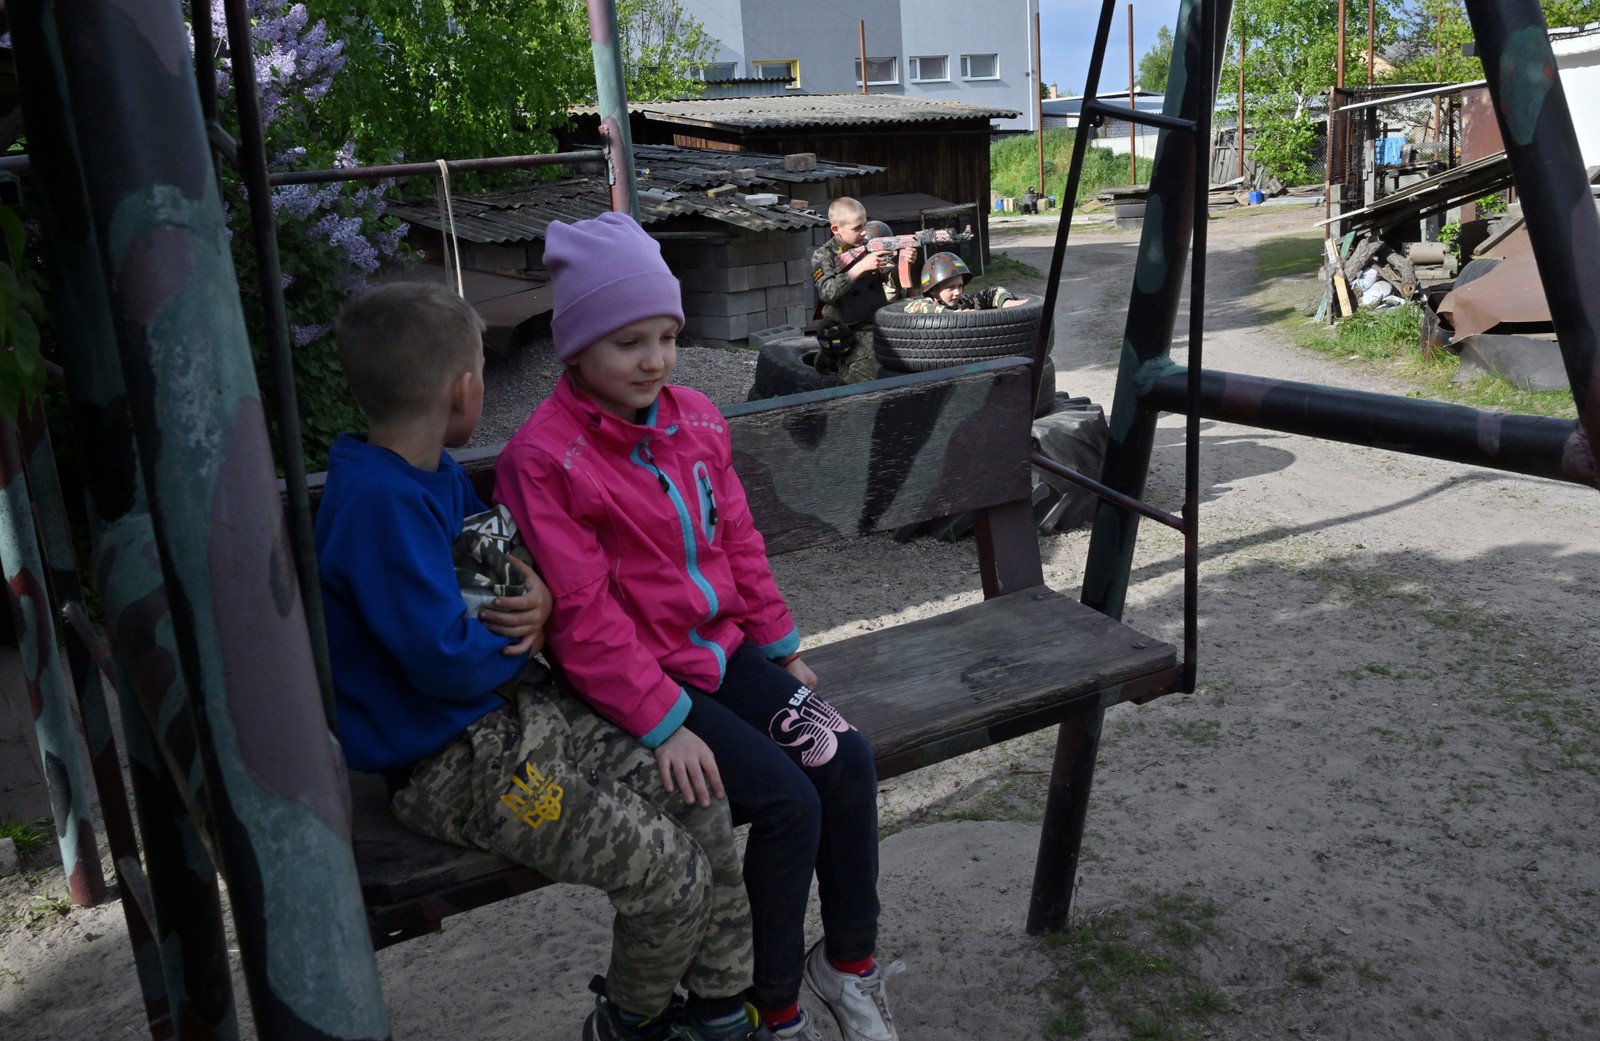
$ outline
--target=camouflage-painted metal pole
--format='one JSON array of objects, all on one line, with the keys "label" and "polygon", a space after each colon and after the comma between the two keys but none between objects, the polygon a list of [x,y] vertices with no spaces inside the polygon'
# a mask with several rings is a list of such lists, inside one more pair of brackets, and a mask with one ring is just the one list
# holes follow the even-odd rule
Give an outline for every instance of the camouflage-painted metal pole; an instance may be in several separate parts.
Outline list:
[{"label": "camouflage-painted metal pole", "polygon": [[626,83],[614,0],[588,0],[587,7],[602,138],[606,147],[611,183],[611,203],[613,211],[627,213],[638,219],[639,213],[630,124],[627,105]]},{"label": "camouflage-painted metal pole", "polygon": [[105,889],[87,783],[55,636],[54,617],[31,509],[28,482],[23,470],[17,428],[10,419],[0,419],[0,559],[3,563],[8,597],[18,636],[20,656],[60,853],[72,902],[79,906],[93,906],[103,898]]},{"label": "camouflage-painted metal pole", "polygon": [[[54,12],[31,0],[13,1],[10,22],[30,144],[50,155],[49,177],[36,178],[30,209],[40,217],[58,338],[64,356],[75,438],[83,460],[91,534],[97,544],[97,587],[122,658],[115,663],[125,745],[145,851],[144,875],[118,855],[117,864],[130,940],[152,1039],[171,1038],[180,1023],[185,1038],[233,1041],[238,1035],[216,873],[187,805],[202,795],[191,783],[201,774],[165,605],[152,529],[139,482],[103,264],[91,222],[81,159],[66,100],[66,81]],[[115,790],[101,785],[102,811],[109,821]],[[161,753],[149,728],[162,728]],[[83,613],[68,602],[63,608],[69,617]],[[183,778],[186,790],[180,795],[171,778]]]},{"label": "camouflage-painted metal pole", "polygon": [[[1103,483],[1135,497],[1142,497],[1153,445],[1157,410],[1140,400],[1140,373],[1145,364],[1169,355],[1196,218],[1195,178],[1208,176],[1208,165],[1196,169],[1194,144],[1183,135],[1162,134],[1159,138],[1125,328],[1115,394],[1109,419],[1110,435],[1101,474]],[[1138,515],[1101,501],[1096,511],[1081,600],[1112,617],[1121,618],[1138,527]],[[1213,0],[1182,0],[1176,28],[1172,64],[1163,112],[1196,120],[1214,101],[1221,49],[1204,42],[1200,6]],[[1225,28],[1231,12],[1231,0],[1214,0],[1214,23]],[[1201,63],[1210,54],[1210,69]]]},{"label": "camouflage-painted metal pole", "polygon": [[[277,239],[260,105],[254,75],[235,75],[232,79],[240,129],[238,164],[247,197],[258,278],[258,290],[265,316],[268,341],[264,346],[273,380],[272,405],[279,432],[278,457],[284,475],[287,516],[295,566],[327,727],[337,733],[337,720],[321,598],[301,436],[301,426]],[[224,0],[229,48],[236,69],[254,66],[249,17],[243,0]],[[209,8],[196,12],[196,21],[209,21]]]},{"label": "camouflage-painted metal pole", "polygon": [[1594,363],[1600,317],[1600,218],[1596,213],[1580,148],[1538,0],[1468,0],[1466,7],[1495,107],[1514,183],[1521,199],[1532,248],[1554,325],[1588,453],[1600,442],[1600,388]]},{"label": "camouflage-painted metal pole", "polygon": [[[1593,462],[1574,420],[1486,411],[1459,405],[1219,371],[1198,373],[1201,390],[1191,419],[1211,419],[1593,486],[1600,484]],[[1146,402],[1160,411],[1189,412],[1187,384],[1194,371],[1170,361],[1148,365],[1142,374]]]},{"label": "camouflage-painted metal pole", "polygon": [[[1139,399],[1137,379],[1145,363],[1168,356],[1198,204],[1209,169],[1204,153],[1210,141],[1191,132],[1159,134],[1123,344],[1101,482],[1124,495],[1142,497],[1153,445],[1156,411]],[[1104,714],[1101,709],[1059,727],[1026,928],[1031,935],[1063,929],[1067,923]],[[1232,0],[1182,0],[1176,26],[1172,63],[1162,115],[1199,124],[1212,105],[1221,65],[1218,38],[1226,29]],[[1140,514],[1102,499],[1097,506],[1081,601],[1112,617],[1121,618]],[[1192,517],[1187,517],[1186,539],[1192,540]],[[1059,265],[1052,263],[1052,281],[1059,277]],[[1103,32],[1096,52],[1106,45]]]},{"label": "camouflage-painted metal pole", "polygon": [[[86,180],[94,234],[105,257],[127,399],[151,515],[205,791],[205,829],[226,876],[259,1037],[376,1039],[389,1033],[350,849],[348,796],[342,763],[326,726],[272,472],[265,420],[252,373],[227,240],[189,67],[185,30],[178,5],[146,0],[69,0],[51,7],[67,80],[68,122]],[[48,181],[56,155],[34,151],[35,169]]]}]

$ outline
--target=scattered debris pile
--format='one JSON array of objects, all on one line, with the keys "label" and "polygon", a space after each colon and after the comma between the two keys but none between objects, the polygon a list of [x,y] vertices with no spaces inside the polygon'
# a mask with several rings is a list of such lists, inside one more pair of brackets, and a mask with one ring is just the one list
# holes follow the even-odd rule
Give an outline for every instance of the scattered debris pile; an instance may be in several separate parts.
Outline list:
[{"label": "scattered debris pile", "polygon": [[[1327,240],[1324,290],[1317,318],[1330,321],[1363,309],[1395,307],[1411,300],[1419,303],[1422,313],[1421,350],[1447,350],[1461,357],[1457,383],[1494,374],[1523,389],[1541,391],[1566,390],[1569,385],[1527,227],[1515,202],[1502,214],[1458,223],[1453,244],[1399,241],[1402,229],[1415,228],[1420,220],[1512,186],[1504,152],[1412,184],[1365,208],[1335,217],[1348,229],[1340,244]],[[1600,183],[1600,167],[1590,171],[1590,183]]]}]

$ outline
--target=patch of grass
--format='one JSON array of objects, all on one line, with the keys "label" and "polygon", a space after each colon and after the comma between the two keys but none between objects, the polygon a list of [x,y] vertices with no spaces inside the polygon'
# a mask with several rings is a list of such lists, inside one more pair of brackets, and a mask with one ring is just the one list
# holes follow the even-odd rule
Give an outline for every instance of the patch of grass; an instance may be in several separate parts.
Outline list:
[{"label": "patch of grass", "polygon": [[1483,377],[1459,384],[1452,382],[1460,367],[1459,359],[1447,350],[1424,355],[1420,349],[1421,313],[1419,304],[1409,304],[1381,311],[1361,311],[1340,320],[1334,327],[1297,327],[1292,337],[1298,346],[1331,356],[1388,366],[1399,376],[1418,386],[1410,395],[1492,411],[1504,411],[1575,419],[1577,410],[1567,391],[1540,392],[1523,390],[1496,376]]},{"label": "patch of grass", "polygon": [[1088,1034],[1171,1041],[1223,1035],[1218,1019],[1236,1010],[1222,988],[1199,976],[1197,947],[1215,932],[1216,903],[1189,893],[1156,890],[1142,907],[1080,917],[1067,931],[1047,936],[1047,950],[1056,961],[1059,975],[1050,992],[1056,1007],[1048,1012],[1044,1025],[1050,1036],[1076,1038]]},{"label": "patch of grass", "polygon": [[13,840],[19,854],[26,853],[44,846],[49,841],[49,833],[41,824],[8,818],[0,818],[0,838],[9,838]]},{"label": "patch of grass", "polygon": [[984,273],[973,278],[967,283],[969,290],[976,291],[1024,279],[1037,281],[1044,279],[1044,273],[1027,264],[1015,260],[1003,253],[994,253]]},{"label": "patch of grass", "polygon": [[1258,279],[1264,281],[1269,279],[1302,275],[1317,271],[1324,264],[1323,239],[1320,235],[1307,236],[1295,235],[1265,239],[1255,246]]},{"label": "patch of grass", "polygon": [[[1067,129],[1045,130],[1044,139],[1044,180],[1039,184],[1039,144],[1034,134],[1011,135],[997,140],[991,145],[990,165],[992,189],[1002,195],[1020,197],[1031,184],[1043,195],[1054,195],[1063,208],[1069,201],[1063,198],[1069,172],[1074,132]],[[1114,153],[1109,149],[1090,146],[1086,151],[1079,187],[1079,199],[1092,199],[1102,188],[1129,184],[1129,163],[1126,155]],[[1149,182],[1154,160],[1142,156],[1136,165],[1139,183]]]},{"label": "patch of grass", "polygon": [[1328,979],[1326,972],[1313,961],[1308,959],[1298,962],[1292,966],[1289,973],[1289,979],[1293,982],[1311,986],[1319,986]]},{"label": "patch of grass", "polygon": [[1221,725],[1219,721],[1213,720],[1169,722],[1166,726],[1167,733],[1175,739],[1202,746],[1215,745],[1219,742]]}]

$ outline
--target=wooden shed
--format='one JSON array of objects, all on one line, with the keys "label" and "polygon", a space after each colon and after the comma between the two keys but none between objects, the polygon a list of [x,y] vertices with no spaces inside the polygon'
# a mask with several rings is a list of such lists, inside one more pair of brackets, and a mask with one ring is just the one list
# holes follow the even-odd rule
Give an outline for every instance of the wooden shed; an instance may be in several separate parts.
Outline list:
[{"label": "wooden shed", "polygon": [[[828,182],[829,196],[859,196],[899,192],[924,193],[952,203],[975,205],[983,223],[982,240],[987,243],[987,217],[990,207],[990,142],[994,132],[991,120],[1017,117],[1016,111],[888,94],[838,94],[734,98],[630,103],[630,129],[635,145],[661,144],[781,154],[808,152],[834,162],[866,164],[883,168],[882,172]],[[575,110],[568,146],[586,146],[598,143],[598,112],[593,109]]]}]

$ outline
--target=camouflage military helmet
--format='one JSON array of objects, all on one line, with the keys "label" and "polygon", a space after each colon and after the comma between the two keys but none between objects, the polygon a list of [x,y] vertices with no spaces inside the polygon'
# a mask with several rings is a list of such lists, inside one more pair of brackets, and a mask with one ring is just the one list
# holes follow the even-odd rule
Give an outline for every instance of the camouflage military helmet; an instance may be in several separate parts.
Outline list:
[{"label": "camouflage military helmet", "polygon": [[873,220],[866,223],[864,227],[864,239],[869,240],[876,238],[891,237],[894,233],[888,224],[881,221]]},{"label": "camouflage military helmet", "polygon": [[929,293],[945,282],[956,277],[962,278],[964,284],[965,280],[971,277],[971,272],[963,260],[956,254],[948,252],[940,252],[929,258],[922,271],[919,288],[922,293]]}]

